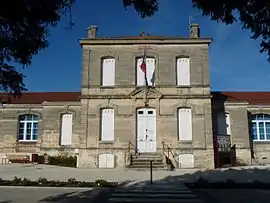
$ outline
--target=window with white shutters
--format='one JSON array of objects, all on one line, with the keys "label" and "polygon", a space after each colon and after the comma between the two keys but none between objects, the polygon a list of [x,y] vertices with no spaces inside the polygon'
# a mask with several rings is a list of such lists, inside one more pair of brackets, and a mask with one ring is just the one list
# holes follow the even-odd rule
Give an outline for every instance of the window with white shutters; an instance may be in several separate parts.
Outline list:
[{"label": "window with white shutters", "polygon": [[107,108],[109,109],[102,109],[101,112],[101,141],[114,141],[114,109]]},{"label": "window with white shutters", "polygon": [[229,113],[221,112],[219,113],[218,114],[217,119],[218,131],[218,135],[231,135],[231,128],[230,119],[230,115]]},{"label": "window with white shutters", "polygon": [[182,58],[177,58],[176,62],[176,66],[177,84],[179,86],[189,86],[190,84],[190,59],[187,57],[180,57]]},{"label": "window with white shutters", "polygon": [[62,114],[61,117],[61,133],[60,137],[61,137],[60,141],[60,145],[66,146],[67,145],[72,145],[72,136],[73,120],[73,115],[71,114]]},{"label": "window with white shutters", "polygon": [[102,59],[101,71],[102,75],[101,81],[101,85],[106,87],[110,87],[115,85],[115,59],[113,58],[104,58],[106,59]]},{"label": "window with white shutters", "polygon": [[[146,61],[146,75],[147,81],[149,86],[155,86],[155,82],[156,68],[155,66],[156,62],[154,58],[147,58]],[[136,65],[137,73],[137,80],[136,85],[139,86],[144,86],[145,84],[145,77],[144,73],[141,68],[141,65],[143,61],[143,58],[138,58],[137,61]]]},{"label": "window with white shutters", "polygon": [[179,109],[178,110],[178,139],[181,141],[192,141],[192,113],[190,108],[181,108]]},{"label": "window with white shutters", "polygon": [[101,168],[114,168],[114,164],[115,160],[114,159],[114,155],[112,154],[100,154],[98,157],[98,167]]}]

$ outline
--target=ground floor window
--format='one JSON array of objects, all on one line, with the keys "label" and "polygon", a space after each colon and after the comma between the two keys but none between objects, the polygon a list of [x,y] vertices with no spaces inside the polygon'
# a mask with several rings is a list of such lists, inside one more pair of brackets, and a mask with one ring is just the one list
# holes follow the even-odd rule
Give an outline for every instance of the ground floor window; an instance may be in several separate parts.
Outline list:
[{"label": "ground floor window", "polygon": [[19,116],[19,131],[18,140],[21,141],[36,141],[38,138],[38,119],[39,119],[38,115],[28,114],[27,115],[23,115]]},{"label": "ground floor window", "polygon": [[254,141],[264,141],[269,140],[270,142],[270,115],[264,114],[257,114],[252,116],[252,137]]}]

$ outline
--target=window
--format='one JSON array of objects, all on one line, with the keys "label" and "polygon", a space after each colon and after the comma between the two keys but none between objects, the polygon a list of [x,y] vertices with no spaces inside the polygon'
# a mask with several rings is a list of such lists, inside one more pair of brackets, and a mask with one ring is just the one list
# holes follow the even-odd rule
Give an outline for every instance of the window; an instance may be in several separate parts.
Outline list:
[{"label": "window", "polygon": [[39,118],[38,115],[30,114],[26,114],[28,115],[23,115],[19,116],[19,131],[18,140],[21,141],[37,141],[38,137],[38,122]]},{"label": "window", "polygon": [[231,135],[231,130],[230,119],[230,115],[229,113],[221,112],[219,114],[218,112],[217,119],[218,135]]},{"label": "window", "polygon": [[270,115],[264,114],[257,114],[252,116],[252,136],[254,141],[270,141]]},{"label": "window", "polygon": [[179,109],[178,110],[178,139],[182,141],[192,141],[192,113],[190,108],[181,108]]},{"label": "window", "polygon": [[110,87],[115,85],[115,59],[113,58],[104,58],[106,59],[102,59],[101,72],[102,73],[101,86]]},{"label": "window", "polygon": [[180,57],[182,58],[177,58],[176,62],[176,66],[177,84],[179,86],[189,86],[190,84],[190,59],[187,57]]},{"label": "window", "polygon": [[[155,86],[155,59],[153,58],[147,58],[146,61],[146,75],[147,81],[149,86]],[[143,61],[143,58],[138,58],[137,61],[137,66],[136,64],[137,72],[137,86],[144,86],[145,84],[145,74],[141,68],[141,65]]]},{"label": "window", "polygon": [[101,154],[97,157],[99,158],[98,161],[99,159],[98,166],[100,168],[114,168],[114,155],[112,154]]},{"label": "window", "polygon": [[64,146],[68,146],[72,145],[72,137],[73,121],[73,115],[71,114],[62,114],[61,117],[61,134],[60,145]]},{"label": "window", "polygon": [[114,109],[102,109],[101,112],[101,141],[114,141]]}]

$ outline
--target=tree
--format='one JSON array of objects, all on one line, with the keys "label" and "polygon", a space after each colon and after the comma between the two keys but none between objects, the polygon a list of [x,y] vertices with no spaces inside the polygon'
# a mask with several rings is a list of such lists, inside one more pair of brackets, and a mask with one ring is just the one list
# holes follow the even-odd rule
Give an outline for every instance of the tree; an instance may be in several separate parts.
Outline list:
[{"label": "tree", "polygon": [[[252,39],[261,39],[260,48],[260,53],[266,52],[268,55],[268,60],[270,63],[270,1],[266,0],[192,0],[193,7],[198,8],[203,16],[209,16],[211,20],[214,20],[218,22],[222,22],[226,24],[231,24],[237,21],[241,22],[242,26],[242,29],[246,29],[251,31],[252,35],[251,36]],[[124,6],[126,7],[133,6],[138,13],[141,17],[148,17],[153,15],[158,9],[158,0],[123,0]]]},{"label": "tree", "polygon": [[0,90],[12,93],[16,96],[19,96],[21,92],[26,90],[23,80],[25,76],[15,68],[14,64],[21,64],[23,67],[31,65],[32,57],[40,51],[48,46],[47,36],[49,32],[49,28],[57,25],[63,15],[67,14],[71,6],[74,2],[74,0],[19,0],[21,1],[13,0],[2,0],[0,6]]},{"label": "tree", "polygon": [[[41,50],[46,48],[49,44],[47,39],[50,28],[56,26],[63,15],[70,14],[70,9],[76,0],[2,0],[0,6],[0,90],[9,92],[17,95],[26,90],[23,80],[25,76],[15,68],[14,64],[22,65],[23,67],[31,65],[32,57]],[[270,26],[268,22],[270,22],[270,1],[262,0],[192,0],[193,6],[199,9],[203,15],[208,16],[213,20],[227,24],[231,24],[239,20],[242,24],[244,29],[249,29],[252,33],[252,39],[261,39],[260,48],[260,52],[267,52],[270,63]],[[138,12],[139,16],[143,18],[152,16],[159,10],[159,0],[122,0],[124,7],[132,7]]]}]

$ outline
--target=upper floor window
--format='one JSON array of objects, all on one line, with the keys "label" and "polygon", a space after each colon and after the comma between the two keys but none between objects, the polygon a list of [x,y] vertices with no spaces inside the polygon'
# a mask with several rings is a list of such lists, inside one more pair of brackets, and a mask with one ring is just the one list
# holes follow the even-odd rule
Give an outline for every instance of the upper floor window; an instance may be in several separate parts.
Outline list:
[{"label": "upper floor window", "polygon": [[102,58],[101,69],[101,76],[102,74],[101,82],[101,86],[109,86],[107,87],[114,86],[115,84],[115,59],[113,58],[104,58],[103,60]]},{"label": "upper floor window", "polygon": [[[145,62],[143,59],[143,57],[137,59],[136,67],[137,77],[136,85],[138,86],[142,86],[146,85],[146,82],[147,80],[148,86],[155,86],[155,77],[156,63],[154,58],[150,58],[150,57],[145,59]],[[143,68],[143,62],[145,66]]]},{"label": "upper floor window", "polygon": [[270,140],[270,115],[264,114],[257,114],[252,116],[252,134],[253,140],[258,141],[266,141]]},{"label": "upper floor window", "polygon": [[190,59],[187,57],[179,57],[181,58],[177,58],[176,63],[176,75],[177,85],[180,86],[189,86],[190,84]]},{"label": "upper floor window", "polygon": [[38,122],[39,118],[38,115],[30,114],[25,114],[27,115],[23,115],[19,116],[19,131],[18,140],[21,141],[36,141],[38,138]]},{"label": "upper floor window", "polygon": [[230,114],[226,112],[219,112],[217,115],[217,123],[218,131],[218,135],[231,135],[231,127]]}]

